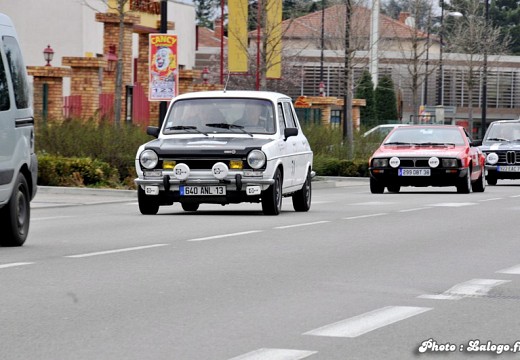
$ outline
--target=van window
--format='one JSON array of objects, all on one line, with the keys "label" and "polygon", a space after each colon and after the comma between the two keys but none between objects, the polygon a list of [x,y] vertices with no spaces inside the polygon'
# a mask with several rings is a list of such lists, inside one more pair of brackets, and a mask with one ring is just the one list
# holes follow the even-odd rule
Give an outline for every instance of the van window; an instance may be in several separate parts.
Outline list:
[{"label": "van window", "polygon": [[29,95],[28,86],[25,75],[25,69],[20,49],[16,40],[15,37],[5,36],[3,37],[4,49],[7,59],[13,84],[16,105],[18,109],[21,109],[29,107]]},{"label": "van window", "polygon": [[0,111],[4,111],[9,110],[10,106],[10,99],[9,92],[6,75],[4,63],[3,59],[0,55]]}]

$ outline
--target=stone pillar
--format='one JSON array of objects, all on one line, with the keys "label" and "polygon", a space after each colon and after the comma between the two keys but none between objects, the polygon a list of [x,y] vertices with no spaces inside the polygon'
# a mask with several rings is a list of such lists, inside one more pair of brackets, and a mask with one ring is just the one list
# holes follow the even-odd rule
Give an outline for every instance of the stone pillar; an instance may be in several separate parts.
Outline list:
[{"label": "stone pillar", "polygon": [[81,116],[86,118],[95,116],[99,108],[99,96],[101,92],[103,79],[103,69],[105,69],[107,65],[107,61],[105,58],[83,57],[63,57],[62,64],[66,66],[70,66],[72,70],[71,83],[71,95],[81,95],[82,99],[82,111]]},{"label": "stone pillar", "polygon": [[[132,48],[132,37],[134,24],[138,24],[140,20],[139,16],[135,15],[125,15],[124,20],[122,60],[122,67],[123,71],[122,78],[121,101],[121,118],[123,121],[126,110],[125,105],[126,85],[132,85],[132,71],[133,67]],[[119,15],[114,13],[96,13],[96,21],[104,23],[104,43],[103,50],[104,54],[108,54],[110,50],[110,46],[114,44],[116,55],[119,54],[119,31],[120,23]],[[103,76],[103,83],[102,92],[114,94],[115,92],[116,77],[117,71],[109,72],[105,69]]]},{"label": "stone pillar", "polygon": [[[61,121],[63,118],[63,77],[71,77],[71,69],[67,68],[47,66],[29,66],[27,69],[29,75],[33,76],[33,102],[35,119],[37,124],[43,121]],[[47,94],[46,115],[44,112],[44,87],[47,87]]]}]

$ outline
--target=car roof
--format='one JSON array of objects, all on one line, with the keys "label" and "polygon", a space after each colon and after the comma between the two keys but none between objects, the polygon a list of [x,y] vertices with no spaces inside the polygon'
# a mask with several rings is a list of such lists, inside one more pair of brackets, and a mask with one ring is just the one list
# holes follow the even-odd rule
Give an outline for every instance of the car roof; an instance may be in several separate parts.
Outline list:
[{"label": "car roof", "polygon": [[292,99],[288,96],[277,92],[261,91],[237,90],[221,90],[217,91],[203,91],[197,92],[185,93],[174,98],[174,101],[186,99],[207,98],[243,98],[262,99],[271,101],[276,102],[281,99],[290,100]]},{"label": "car roof", "polygon": [[520,119],[512,119],[510,120],[497,120],[492,122],[491,124],[498,123],[520,123]]}]

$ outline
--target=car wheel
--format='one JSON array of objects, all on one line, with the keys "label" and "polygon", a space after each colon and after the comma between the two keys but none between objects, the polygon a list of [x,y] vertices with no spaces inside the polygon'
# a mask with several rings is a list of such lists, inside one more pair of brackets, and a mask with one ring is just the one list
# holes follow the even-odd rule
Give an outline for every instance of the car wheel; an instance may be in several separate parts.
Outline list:
[{"label": "car wheel", "polygon": [[460,193],[464,193],[466,194],[471,192],[471,177],[470,179],[471,168],[468,167],[467,170],[466,174],[463,179],[459,179],[459,183],[457,186],[457,192]]},{"label": "car wheel", "polygon": [[158,213],[159,207],[158,196],[150,196],[146,195],[143,189],[139,186],[138,189],[138,203],[140,212],[144,215],[154,215]]},{"label": "car wheel", "polygon": [[14,188],[8,203],[1,209],[0,222],[3,233],[0,240],[0,246],[23,246],[28,234],[30,221],[30,207],[29,188],[24,175],[20,173],[16,180],[16,185]]},{"label": "car wheel", "polygon": [[310,173],[307,173],[307,176],[301,190],[297,191],[292,197],[293,207],[295,211],[300,212],[305,212],[309,210],[311,206],[311,197],[312,193],[311,178]]},{"label": "car wheel", "polygon": [[387,187],[389,192],[395,193],[399,193],[400,189],[401,186],[399,185],[388,185]]},{"label": "car wheel", "polygon": [[181,205],[184,211],[188,211],[193,212],[198,210],[199,206],[199,204],[197,203],[181,203]]},{"label": "car wheel", "polygon": [[266,190],[262,194],[262,210],[265,215],[277,215],[281,212],[282,198],[282,177],[280,169],[276,169],[274,176],[274,183]]},{"label": "car wheel", "polygon": [[380,194],[384,192],[385,186],[379,181],[371,177],[370,180],[370,189],[371,193],[376,194]]},{"label": "car wheel", "polygon": [[493,186],[497,184],[497,177],[493,174],[488,173],[488,175],[486,177],[487,184]]},{"label": "car wheel", "polygon": [[482,171],[479,177],[472,185],[472,191],[475,192],[484,192],[485,190],[486,182],[484,178],[485,177],[483,172]]}]

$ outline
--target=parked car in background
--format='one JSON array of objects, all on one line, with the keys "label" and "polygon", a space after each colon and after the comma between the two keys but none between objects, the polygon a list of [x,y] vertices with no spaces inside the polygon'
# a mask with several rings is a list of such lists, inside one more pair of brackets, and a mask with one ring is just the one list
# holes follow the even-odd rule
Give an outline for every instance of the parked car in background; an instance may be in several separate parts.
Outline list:
[{"label": "parked car in background", "polygon": [[488,128],[483,139],[481,149],[486,157],[486,180],[489,185],[496,185],[498,179],[520,179],[520,119],[518,120],[504,120],[492,122]]},{"label": "parked car in background", "polygon": [[37,176],[38,164],[35,152],[33,111],[30,99],[30,92],[26,70],[18,40],[17,34],[10,18],[0,13],[0,246],[19,246],[23,245],[28,235],[30,222],[30,202],[35,196],[37,189]]},{"label": "parked car in background", "polygon": [[458,193],[482,192],[485,190],[484,169],[485,157],[477,146],[481,143],[472,141],[467,133],[462,127],[453,125],[412,125],[408,126],[395,128],[385,139],[369,160],[370,182],[370,189],[372,193],[383,193],[386,187],[390,192],[399,192],[402,186],[456,186]]},{"label": "parked car in background", "polygon": [[138,196],[139,208],[142,214],[156,214],[160,206],[180,203],[184,211],[196,211],[202,203],[225,204],[246,202],[261,203],[264,214],[277,216],[281,211],[282,197],[291,197],[295,211],[309,211],[311,204],[311,186],[313,153],[300,125],[290,98],[280,93],[245,91],[213,91],[184,94],[173,99],[161,128],[149,127],[147,132],[158,138],[141,146],[138,150],[135,162],[137,173]]}]

